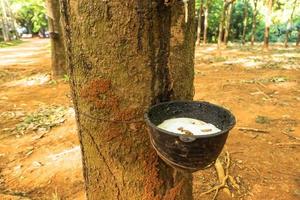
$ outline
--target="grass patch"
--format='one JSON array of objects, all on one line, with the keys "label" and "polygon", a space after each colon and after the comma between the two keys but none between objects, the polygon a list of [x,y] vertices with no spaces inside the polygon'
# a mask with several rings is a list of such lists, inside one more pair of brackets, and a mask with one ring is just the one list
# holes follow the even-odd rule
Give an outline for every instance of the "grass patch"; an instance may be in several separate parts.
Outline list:
[{"label": "grass patch", "polygon": [[256,123],[263,124],[269,124],[271,120],[269,120],[271,119],[265,116],[257,116],[255,120]]},{"label": "grass patch", "polygon": [[209,60],[211,63],[218,62],[223,62],[227,60],[229,58],[221,56],[220,56],[216,56],[214,57],[209,59]]},{"label": "grass patch", "polygon": [[256,79],[246,80],[242,80],[239,82],[244,83],[253,84],[258,82],[265,83],[281,83],[290,81],[288,77],[284,76],[276,76],[272,77],[263,79]]},{"label": "grass patch", "polygon": [[0,42],[0,48],[4,48],[14,46],[16,46],[25,42],[21,40],[14,40],[7,42],[2,42],[4,41]]}]

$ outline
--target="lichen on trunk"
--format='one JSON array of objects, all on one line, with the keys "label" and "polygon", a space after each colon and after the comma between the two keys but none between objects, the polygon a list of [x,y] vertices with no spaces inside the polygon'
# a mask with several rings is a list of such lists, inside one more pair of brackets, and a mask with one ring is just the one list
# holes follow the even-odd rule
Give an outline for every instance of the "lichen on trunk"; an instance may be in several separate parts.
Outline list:
[{"label": "lichen on trunk", "polygon": [[64,17],[68,66],[70,73],[72,94],[76,113],[76,118],[81,146],[86,190],[88,199],[138,199],[153,200],[157,199],[172,200],[170,199],[187,200],[192,199],[192,174],[177,171],[170,167],[160,160],[150,144],[146,128],[143,119],[144,112],[153,104],[174,99],[193,99],[193,66],[195,35],[193,19],[194,11],[194,2],[189,0],[189,23],[184,22],[184,8],[182,2],[176,2],[167,6],[163,0],[115,1],[90,1],[86,0],[76,1],[62,0],[62,9]]}]

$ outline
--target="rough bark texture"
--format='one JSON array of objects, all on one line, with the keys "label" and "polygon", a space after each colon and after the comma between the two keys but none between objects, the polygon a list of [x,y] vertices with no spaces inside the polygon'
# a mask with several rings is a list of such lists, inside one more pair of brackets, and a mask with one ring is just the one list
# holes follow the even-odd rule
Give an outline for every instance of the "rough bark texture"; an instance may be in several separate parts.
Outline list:
[{"label": "rough bark texture", "polygon": [[248,20],[248,1],[246,0],[244,1],[244,5],[243,20],[243,27],[242,40],[242,44],[245,45],[246,41],[247,24]]},{"label": "rough bark texture", "polygon": [[228,39],[230,31],[231,19],[233,7],[233,3],[231,4],[230,4],[227,10],[225,27],[224,40],[225,45],[227,45],[228,41]]},{"label": "rough bark texture", "polygon": [[266,22],[265,23],[264,40],[264,48],[268,48],[269,46],[269,35],[271,22],[272,8],[273,4],[273,0],[268,0],[267,3],[267,12],[265,18]]},{"label": "rough bark texture", "polygon": [[88,199],[147,200],[170,200],[174,199],[183,200],[192,200],[192,174],[177,171],[166,165],[158,157],[149,142],[147,130],[143,121],[144,113],[150,105],[163,101],[175,99],[193,99],[193,66],[195,35],[195,28],[193,19],[194,11],[194,1],[189,1],[189,18],[188,23],[184,23],[184,8],[182,3],[177,1],[167,6],[163,0],[113,1],[94,1],[84,0],[76,1],[62,0],[67,52],[67,59],[70,72],[72,90],[82,154],[84,175]]},{"label": "rough bark texture", "polygon": [[198,11],[198,16],[197,31],[197,39],[196,44],[199,45],[200,45],[201,40],[202,24],[203,7],[203,0],[201,0],[200,3],[200,7]]},{"label": "rough bark texture", "polygon": [[258,0],[254,0],[254,8],[253,12],[252,25],[251,40],[251,46],[253,46],[255,42],[256,31],[256,27],[257,11],[257,6]]},{"label": "rough bark texture", "polygon": [[206,44],[207,42],[207,34],[208,24],[208,20],[209,6],[210,0],[206,0],[206,2],[204,14],[204,27],[203,40],[203,44]]},{"label": "rough bark texture", "polygon": [[51,42],[52,69],[53,77],[61,77],[66,74],[67,74],[65,52],[64,39],[62,31],[61,17],[60,10],[60,5],[59,0],[47,0],[48,18],[49,30]]},{"label": "rough bark texture", "polygon": [[7,14],[6,4],[5,4],[4,0],[0,0],[0,3],[2,15],[2,32],[4,40],[5,41],[10,41],[11,39],[9,31],[9,24]]},{"label": "rough bark texture", "polygon": [[293,6],[292,12],[290,17],[287,23],[285,38],[285,42],[284,45],[285,43],[285,48],[289,47],[288,46],[288,42],[290,33],[290,31],[289,29],[291,28],[293,20],[293,15],[296,7],[297,1],[298,0],[295,0]]}]

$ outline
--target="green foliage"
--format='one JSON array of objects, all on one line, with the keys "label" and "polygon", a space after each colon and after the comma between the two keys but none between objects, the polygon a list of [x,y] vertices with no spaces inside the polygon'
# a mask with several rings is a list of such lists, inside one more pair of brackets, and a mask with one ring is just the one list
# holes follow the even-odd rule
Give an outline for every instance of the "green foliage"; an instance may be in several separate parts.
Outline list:
[{"label": "green foliage", "polygon": [[70,77],[66,74],[64,74],[63,79],[64,82],[67,83],[70,81]]},{"label": "green foliage", "polygon": [[11,40],[13,41],[5,42],[0,42],[0,48],[2,48],[14,46],[18,45],[24,42],[20,40]]},{"label": "green foliage", "polygon": [[255,123],[264,124],[269,124],[271,120],[269,120],[271,119],[265,116],[257,116],[255,120],[257,122]]},{"label": "green foliage", "polygon": [[219,25],[221,16],[221,14],[223,7],[223,0],[211,0],[209,7],[209,11],[208,26],[208,37],[209,41],[215,42],[217,41]]},{"label": "green foliage", "polygon": [[22,27],[26,27],[28,33],[37,33],[42,29],[47,27],[47,23],[46,12],[45,4],[43,0],[13,0],[12,2],[12,6],[15,17],[17,21]]},{"label": "green foliage", "polygon": [[[269,36],[270,42],[283,42],[285,39],[285,34],[288,30],[290,34],[289,41],[292,42],[296,42],[298,35],[297,29],[298,31],[300,28],[300,1],[298,0],[297,6],[294,4],[295,0],[276,0],[273,6],[272,13],[272,23],[270,29],[270,34]],[[242,36],[243,29],[244,11],[244,6],[246,2],[248,5],[248,11],[246,40],[250,40],[252,29],[252,25],[254,9],[254,5],[253,0],[236,0],[234,4],[231,20],[231,28],[229,38],[232,41],[240,41]],[[209,8],[208,29],[208,40],[211,42],[215,42],[217,38],[219,25],[220,20],[223,7],[224,0],[210,0]],[[265,25],[266,7],[265,1],[262,0],[258,0],[257,10],[256,25],[256,41],[261,42],[264,38]],[[292,24],[289,28],[287,25],[289,20],[294,7],[295,7]],[[200,0],[196,0],[196,8],[200,8]],[[204,5],[205,5],[207,0],[204,0]]]}]

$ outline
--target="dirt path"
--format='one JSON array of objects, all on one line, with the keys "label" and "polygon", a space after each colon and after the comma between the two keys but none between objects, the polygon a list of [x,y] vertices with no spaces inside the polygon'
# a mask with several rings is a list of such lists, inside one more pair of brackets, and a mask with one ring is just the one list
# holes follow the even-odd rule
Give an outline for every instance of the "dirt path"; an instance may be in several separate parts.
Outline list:
[{"label": "dirt path", "polygon": [[[258,47],[254,49],[234,46],[220,52],[210,45],[205,47],[197,48],[195,67],[195,100],[203,100],[222,105],[231,110],[237,118],[237,124],[229,136],[225,149],[230,154],[231,162],[229,172],[238,186],[228,185],[234,199],[259,200],[295,200],[300,198],[300,155],[299,150],[300,124],[300,51],[292,48],[286,50],[279,47],[275,48],[269,52],[263,52]],[[16,47],[0,49],[0,199],[81,199],[85,200],[81,167],[81,160],[74,119],[74,115],[72,111],[68,85],[63,80],[53,81],[50,77],[50,57],[48,40],[29,40]],[[16,125],[28,118],[28,114],[34,112],[48,105],[53,105],[65,107],[67,111],[63,116],[63,120],[55,125],[48,133],[39,128],[23,135],[15,131]],[[213,167],[194,174],[194,186],[195,200],[201,200],[212,199],[213,193],[201,196],[199,195],[218,184],[216,172]],[[266,131],[266,133],[238,130],[242,127],[253,128]],[[217,197],[218,200],[229,198],[221,191]]]},{"label": "dirt path", "polygon": [[67,107],[71,106],[69,95],[69,86],[62,80],[55,82],[51,80],[50,73],[50,63],[49,40],[39,39],[34,39],[26,41],[17,47],[0,49],[0,70],[5,76],[1,78],[2,84],[0,87],[0,141],[0,199],[19,199],[19,197],[27,197],[31,199],[54,199],[57,197],[65,199],[84,199],[83,180],[81,170],[81,155],[76,133],[76,128],[74,119],[74,115],[71,111],[62,125],[51,129],[51,131],[46,133],[32,132],[23,135],[13,134],[12,131],[6,131],[5,129],[13,128],[22,120],[23,116],[35,111],[41,107],[49,105],[57,105]]}]

